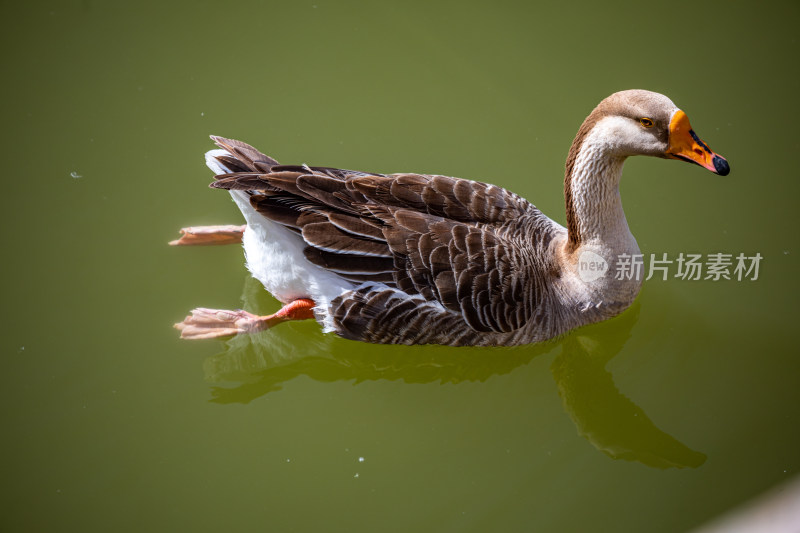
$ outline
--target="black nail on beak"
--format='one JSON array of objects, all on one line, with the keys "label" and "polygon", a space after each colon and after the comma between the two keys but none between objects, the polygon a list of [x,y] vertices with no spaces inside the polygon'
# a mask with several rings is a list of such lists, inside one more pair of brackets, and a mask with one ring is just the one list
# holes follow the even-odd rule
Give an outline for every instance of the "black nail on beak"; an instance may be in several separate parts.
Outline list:
[{"label": "black nail on beak", "polygon": [[728,175],[730,171],[730,167],[727,161],[723,158],[717,155],[715,155],[712,160],[715,170],[718,175],[724,176]]}]

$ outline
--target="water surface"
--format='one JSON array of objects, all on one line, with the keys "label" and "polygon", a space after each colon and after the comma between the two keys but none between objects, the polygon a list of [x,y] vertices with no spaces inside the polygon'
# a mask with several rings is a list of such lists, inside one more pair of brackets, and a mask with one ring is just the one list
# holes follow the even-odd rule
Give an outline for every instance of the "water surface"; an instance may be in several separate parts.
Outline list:
[{"label": "water surface", "polygon": [[[796,338],[798,284],[796,95],[797,5],[786,3],[767,9],[743,4],[644,7],[638,3],[573,4],[312,2],[108,4],[93,1],[4,5],[2,43],[5,157],[2,351],[8,380],[2,390],[3,530],[158,531],[189,530],[300,531],[686,531],[797,475],[800,464],[800,395]],[[314,323],[289,324],[256,337],[193,343],[180,341],[171,326],[196,305],[273,312],[279,305],[246,275],[239,247],[176,249],[165,246],[183,225],[240,222],[240,215],[225,193],[206,188],[211,177],[202,160],[212,133],[249,141],[279,160],[385,172],[421,171],[489,181],[516,191],[563,224],[562,170],[569,145],[585,115],[606,95],[628,87],[663,91],[687,112],[696,131],[732,164],[726,178],[680,162],[638,158],[627,162],[621,190],[628,220],[643,253],[759,253],[764,257],[758,281],[649,280],[630,312],[547,344],[509,349],[370,346],[323,335]]]}]

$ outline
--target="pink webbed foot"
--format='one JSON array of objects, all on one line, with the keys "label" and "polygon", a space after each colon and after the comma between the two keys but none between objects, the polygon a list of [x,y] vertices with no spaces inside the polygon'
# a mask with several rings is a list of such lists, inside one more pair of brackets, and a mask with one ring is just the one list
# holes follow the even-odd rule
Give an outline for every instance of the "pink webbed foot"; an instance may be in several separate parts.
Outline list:
[{"label": "pink webbed foot", "polygon": [[241,243],[243,235],[246,225],[217,225],[213,226],[198,226],[182,228],[180,231],[182,235],[179,239],[169,242],[169,245],[176,246],[209,245],[219,245]]},{"label": "pink webbed foot", "polygon": [[285,321],[313,318],[313,312],[314,302],[309,299],[298,299],[286,305],[275,314],[264,316],[260,316],[241,310],[232,311],[202,308],[195,309],[182,322],[175,324],[175,328],[181,331],[181,339],[207,339],[233,336],[242,333],[254,333],[265,330]]},{"label": "pink webbed foot", "polygon": [[241,333],[248,333],[261,331],[262,317],[242,310],[233,311],[203,308],[196,308],[182,322],[175,324],[175,328],[180,330],[182,339],[204,339],[228,337]]}]

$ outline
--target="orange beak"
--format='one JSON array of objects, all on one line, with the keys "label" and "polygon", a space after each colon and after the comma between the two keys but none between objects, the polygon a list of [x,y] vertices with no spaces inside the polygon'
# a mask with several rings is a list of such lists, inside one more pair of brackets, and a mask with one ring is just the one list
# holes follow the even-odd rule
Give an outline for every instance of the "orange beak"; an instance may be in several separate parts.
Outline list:
[{"label": "orange beak", "polygon": [[669,146],[666,152],[666,157],[695,163],[719,175],[724,176],[729,174],[730,168],[726,160],[712,151],[695,133],[692,129],[687,116],[683,111],[677,110],[671,119],[669,127]]}]

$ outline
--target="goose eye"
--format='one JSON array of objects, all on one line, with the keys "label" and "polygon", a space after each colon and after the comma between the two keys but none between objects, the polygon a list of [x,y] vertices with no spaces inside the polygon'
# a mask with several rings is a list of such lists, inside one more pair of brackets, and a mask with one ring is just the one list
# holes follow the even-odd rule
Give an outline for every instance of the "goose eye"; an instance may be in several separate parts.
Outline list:
[{"label": "goose eye", "polygon": [[640,118],[639,120],[642,126],[646,127],[647,128],[653,127],[654,123],[652,119],[648,118],[644,117],[646,118]]}]

